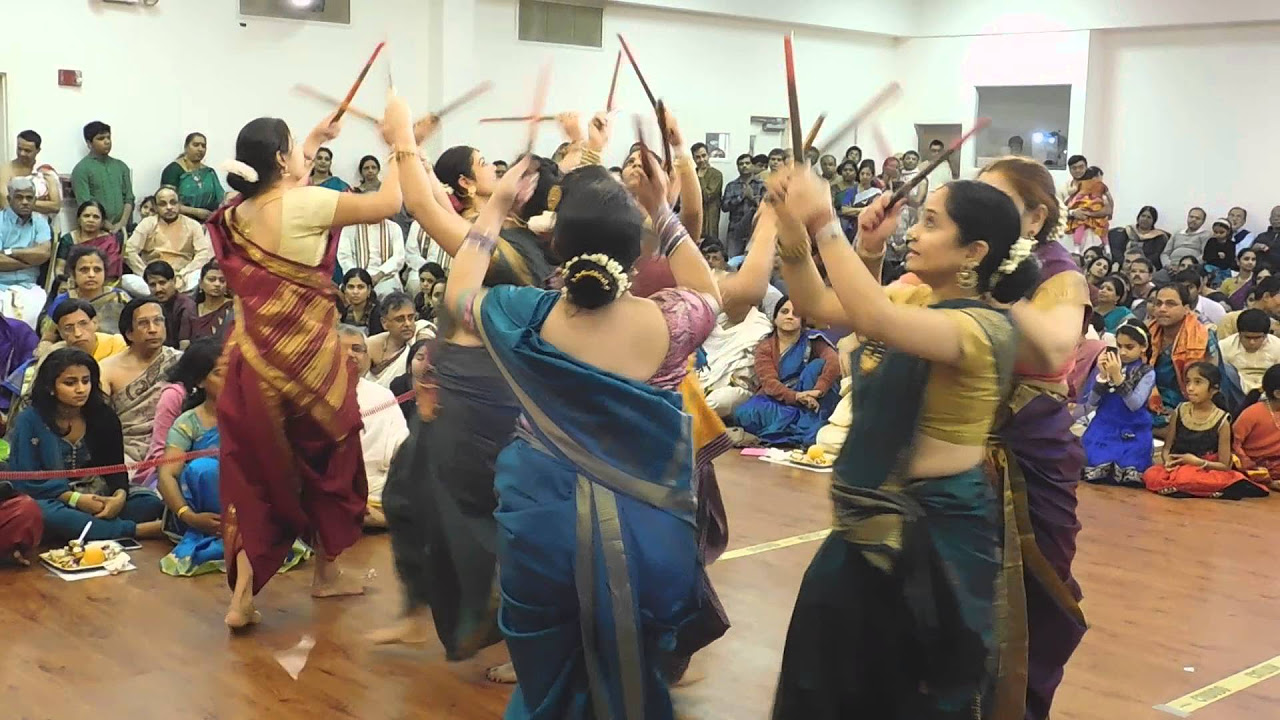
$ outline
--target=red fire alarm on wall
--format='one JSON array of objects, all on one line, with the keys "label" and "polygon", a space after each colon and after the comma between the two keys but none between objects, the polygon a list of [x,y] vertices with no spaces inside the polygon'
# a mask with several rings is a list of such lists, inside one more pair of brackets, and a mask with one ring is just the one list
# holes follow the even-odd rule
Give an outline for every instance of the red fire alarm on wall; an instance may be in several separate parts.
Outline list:
[{"label": "red fire alarm on wall", "polygon": [[78,70],[58,69],[58,83],[60,87],[71,87],[78,88],[82,86],[82,72]]}]

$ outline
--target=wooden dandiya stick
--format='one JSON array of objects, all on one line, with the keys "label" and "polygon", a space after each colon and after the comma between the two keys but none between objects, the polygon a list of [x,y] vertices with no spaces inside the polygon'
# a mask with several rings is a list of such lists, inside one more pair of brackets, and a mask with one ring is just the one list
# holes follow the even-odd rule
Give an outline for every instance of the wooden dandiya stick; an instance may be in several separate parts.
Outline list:
[{"label": "wooden dandiya stick", "polygon": [[793,162],[799,164],[804,153],[804,144],[801,130],[795,69],[792,34],[784,36],[784,48],[787,90],[790,118],[790,125],[792,140]]},{"label": "wooden dandiya stick", "polygon": [[927,176],[948,160],[964,143],[991,124],[990,118],[979,118],[970,130],[958,138],[938,157],[933,160],[892,195],[889,203],[890,207],[907,197],[917,185],[925,180]]},{"label": "wooden dandiya stick", "polygon": [[660,138],[659,138],[662,149],[663,165],[663,170],[670,172],[672,165],[672,161],[670,145],[668,141],[668,127],[666,119],[666,111],[664,103],[661,99],[659,99],[656,108]]},{"label": "wooden dandiya stick", "polygon": [[622,57],[622,50],[619,50],[617,54],[606,104],[606,112],[610,112],[613,110],[615,93],[619,74]]},{"label": "wooden dandiya stick", "polygon": [[825,121],[826,115],[825,112],[820,114],[806,136],[804,147],[805,152],[806,151],[811,148],[816,140],[817,135]]},{"label": "wooden dandiya stick", "polygon": [[348,92],[345,98],[339,106],[330,123],[330,125],[337,123],[348,110],[351,103],[354,98],[376,59],[387,43],[384,41],[378,44]]},{"label": "wooden dandiya stick", "polygon": [[438,120],[449,114],[491,90],[493,86],[492,81],[483,81],[454,100],[431,114]]},{"label": "wooden dandiya stick", "polygon": [[636,75],[652,106],[656,109],[658,102],[645,79],[637,64],[633,54],[622,35],[618,33],[618,38],[620,42],[622,49],[625,53]]},{"label": "wooden dandiya stick", "polygon": [[558,117],[551,115],[541,115],[536,117],[526,116],[516,116],[488,117],[479,119],[478,123],[495,123],[518,122],[547,122],[556,120]]},{"label": "wooden dandiya stick", "polygon": [[896,82],[891,82],[883,88],[874,96],[856,113],[833,133],[819,148],[820,154],[826,154],[830,148],[854,130],[872,114],[885,104],[899,95],[902,87]]},{"label": "wooden dandiya stick", "polygon": [[[308,85],[299,84],[294,86],[294,91],[300,94],[320,101],[331,106],[335,106],[341,104],[338,99]],[[349,105],[347,109],[348,113],[358,118],[375,123],[381,123],[380,119],[364,111]]]},{"label": "wooden dandiya stick", "polygon": [[525,156],[532,154],[535,142],[545,103],[549,84],[550,68],[549,64],[544,64],[540,70],[535,86],[534,102],[528,117],[528,137],[525,150]]}]

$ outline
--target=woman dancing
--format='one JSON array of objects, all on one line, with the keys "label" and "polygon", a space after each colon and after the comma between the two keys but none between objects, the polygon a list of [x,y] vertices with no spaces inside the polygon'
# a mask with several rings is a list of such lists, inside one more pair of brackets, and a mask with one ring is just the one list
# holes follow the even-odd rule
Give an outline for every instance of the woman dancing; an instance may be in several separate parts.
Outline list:
[{"label": "woman dancing", "polygon": [[[790,624],[773,713],[775,720],[856,718],[973,718],[986,677],[986,659],[991,650],[995,583],[999,567],[998,504],[984,472],[985,447],[1013,371],[1017,336],[1006,313],[992,305],[1014,302],[1032,288],[1036,275],[1030,242],[1020,238],[1018,211],[1004,194],[979,182],[957,181],[931,192],[922,209],[919,223],[907,231],[906,269],[925,284],[881,287],[876,278],[887,240],[895,230],[901,210],[885,194],[860,213],[857,248],[850,247],[829,201],[826,183],[805,168],[772,179],[769,191],[778,199],[784,277],[798,311],[817,321],[849,327],[866,340],[852,356],[854,423],[836,461],[833,486],[834,528],[805,573]],[[814,238],[834,288],[825,288],[809,252]]]},{"label": "woman dancing", "polygon": [[332,279],[337,247],[330,227],[380,222],[401,208],[398,161],[418,162],[406,104],[390,92],[382,129],[383,140],[394,150],[383,186],[375,193],[344,193],[306,185],[310,166],[321,143],[336,137],[340,126],[326,119],[298,145],[283,120],[262,117],[247,124],[238,136],[229,184],[242,195],[238,201],[218,211],[208,224],[215,251],[235,297],[235,322],[227,342],[225,385],[218,402],[221,455],[222,528],[229,584],[233,591],[225,622],[233,630],[260,621],[252,600],[284,562],[296,537],[313,541],[317,557],[312,596],[323,597],[363,593],[360,578],[342,575],[333,560],[360,537],[367,491],[359,433],[361,424],[355,390],[356,374],[340,352],[336,332],[337,314]]},{"label": "woman dancing", "polygon": [[1071,572],[1078,530],[1076,488],[1086,459],[1080,441],[1070,430],[1073,420],[1067,408],[1067,377],[1071,374],[1074,351],[1091,312],[1088,285],[1067,250],[1056,241],[1062,219],[1051,176],[1043,166],[1027,158],[1005,158],[985,167],[978,179],[1007,193],[1021,214],[1022,236],[1035,240],[1035,255],[1040,263],[1040,282],[1030,301],[1015,305],[1011,313],[1025,341],[1019,352],[1015,390],[1002,419],[994,458],[1003,498],[1004,591],[997,616],[1003,619],[998,629],[1000,651],[994,696],[986,704],[990,717],[1046,719],[1066,664],[1087,628],[1079,604],[1082,593]]},{"label": "woman dancing", "polygon": [[673,718],[665,674],[678,628],[696,615],[701,596],[691,425],[676,389],[689,369],[689,357],[710,332],[720,300],[709,268],[667,204],[665,174],[645,155],[647,183],[636,193],[654,223],[678,283],[702,290],[666,290],[647,300],[630,295],[628,272],[641,253],[644,215],[603,167],[581,168],[565,178],[552,245],[569,260],[563,265],[564,291],[503,287],[481,290],[503,212],[529,162],[513,165],[475,224],[454,263],[445,302],[477,332],[525,411],[515,439],[500,453],[496,468],[500,620],[520,682],[507,709],[506,718]]}]

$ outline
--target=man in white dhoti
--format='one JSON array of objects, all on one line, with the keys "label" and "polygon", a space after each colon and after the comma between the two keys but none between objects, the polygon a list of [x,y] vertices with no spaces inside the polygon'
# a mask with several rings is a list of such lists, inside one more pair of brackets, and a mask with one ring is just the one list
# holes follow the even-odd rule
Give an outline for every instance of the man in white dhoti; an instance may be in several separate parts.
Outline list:
[{"label": "man in white dhoti", "polygon": [[8,205],[0,214],[0,311],[5,317],[18,318],[34,328],[48,295],[40,285],[40,269],[50,260],[52,248],[52,231],[47,218],[34,212],[37,189],[31,176],[11,177],[6,186]]},{"label": "man in white dhoti", "polygon": [[379,223],[343,227],[338,248],[337,261],[344,272],[357,268],[365,269],[372,277],[376,293],[381,297],[393,292],[403,290],[400,273],[405,264],[405,245],[402,231],[399,226],[389,220],[384,220]]},{"label": "man in white dhoti", "polygon": [[410,295],[414,296],[428,288],[421,288],[419,273],[420,269],[427,263],[436,263],[447,273],[453,258],[441,248],[422,228],[416,220],[410,227],[409,234],[405,240],[405,264],[409,271],[406,280],[406,288]]}]

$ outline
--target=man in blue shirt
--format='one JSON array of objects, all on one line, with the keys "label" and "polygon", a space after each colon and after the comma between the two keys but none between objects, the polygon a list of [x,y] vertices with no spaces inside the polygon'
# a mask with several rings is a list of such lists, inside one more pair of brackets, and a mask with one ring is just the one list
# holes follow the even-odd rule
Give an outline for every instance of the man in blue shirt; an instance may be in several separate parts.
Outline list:
[{"label": "man in blue shirt", "polygon": [[10,178],[6,188],[9,207],[0,212],[0,313],[7,317],[20,319],[34,328],[39,314],[46,300],[46,293],[39,284],[41,267],[50,260],[53,233],[46,218],[33,212],[36,199],[36,188],[30,176]]}]

